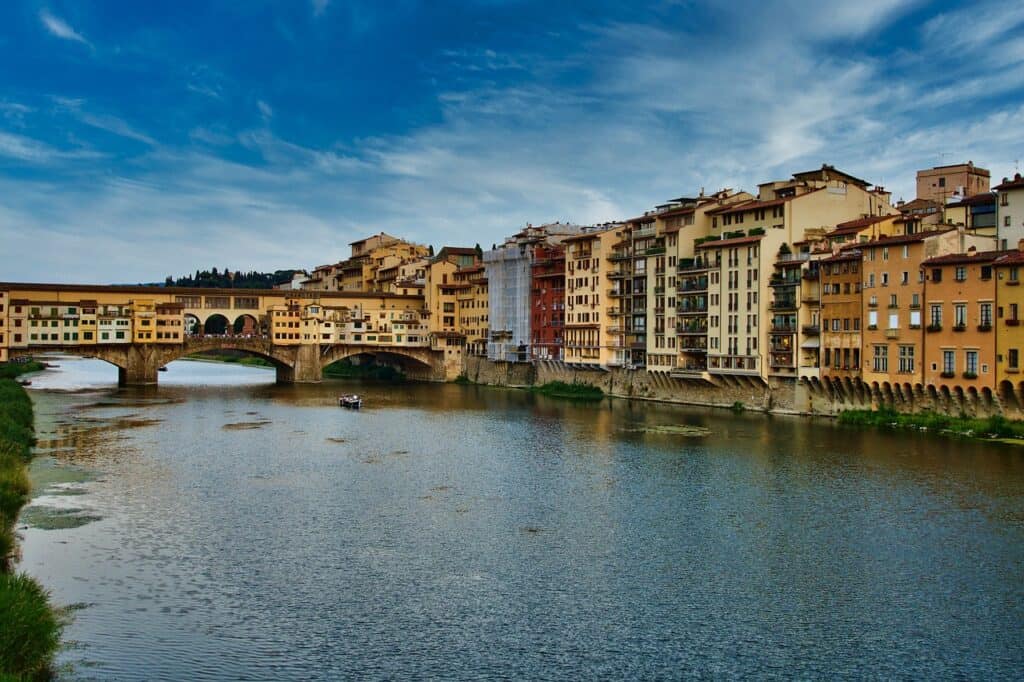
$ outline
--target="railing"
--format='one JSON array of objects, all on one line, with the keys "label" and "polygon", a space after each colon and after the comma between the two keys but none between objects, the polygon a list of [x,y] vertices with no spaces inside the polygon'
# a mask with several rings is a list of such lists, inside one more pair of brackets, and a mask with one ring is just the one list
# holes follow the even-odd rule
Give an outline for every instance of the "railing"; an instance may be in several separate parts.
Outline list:
[{"label": "railing", "polygon": [[797,329],[795,324],[791,325],[787,324],[772,324],[770,331],[773,333],[796,333]]},{"label": "railing", "polygon": [[708,371],[714,373],[758,374],[758,357],[745,355],[708,355]]},{"label": "railing", "polygon": [[810,253],[791,253],[787,254],[779,254],[777,257],[776,262],[795,262],[807,261],[810,257]]},{"label": "railing", "polygon": [[782,299],[773,301],[769,306],[770,309],[775,310],[791,310],[797,308],[797,304],[795,299]]},{"label": "railing", "polygon": [[885,337],[888,339],[894,339],[898,338],[899,334],[899,328],[891,328],[885,330]]},{"label": "railing", "polygon": [[820,327],[817,325],[802,325],[802,332],[806,335],[811,336],[815,336],[820,334]]}]

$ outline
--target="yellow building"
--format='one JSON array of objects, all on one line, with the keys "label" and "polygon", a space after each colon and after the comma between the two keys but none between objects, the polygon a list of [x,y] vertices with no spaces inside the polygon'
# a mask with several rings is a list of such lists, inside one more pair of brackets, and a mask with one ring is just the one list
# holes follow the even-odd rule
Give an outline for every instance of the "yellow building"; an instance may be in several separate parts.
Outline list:
[{"label": "yellow building", "polygon": [[[622,280],[616,278],[610,269],[613,246],[622,240],[623,232],[619,226],[601,228],[565,239],[566,257],[566,281],[564,354],[566,363],[607,366],[615,363],[618,351],[624,350],[622,321],[627,312],[622,306],[621,299],[609,294]],[[610,332],[611,327],[618,331]]]},{"label": "yellow building", "polygon": [[466,337],[466,350],[470,355],[487,356],[489,295],[488,282],[483,264],[479,263],[471,266],[460,268],[454,272],[454,281],[458,287],[456,295],[459,331]]}]

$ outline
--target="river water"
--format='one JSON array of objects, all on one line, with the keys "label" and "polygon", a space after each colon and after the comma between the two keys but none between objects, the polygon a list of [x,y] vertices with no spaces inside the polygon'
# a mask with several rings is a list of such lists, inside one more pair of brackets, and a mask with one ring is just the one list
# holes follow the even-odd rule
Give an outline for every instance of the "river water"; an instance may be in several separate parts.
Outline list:
[{"label": "river water", "polygon": [[[613,400],[580,405],[511,390],[455,385],[360,385],[367,404],[361,412],[341,410],[335,398],[353,385],[275,386],[271,370],[210,363],[173,362],[156,389],[117,388],[115,369],[98,361],[60,358],[60,367],[32,379],[40,448],[33,470],[38,496],[23,517],[23,567],[50,588],[57,603],[75,607],[59,662],[65,679],[621,678],[736,677],[1015,677],[1024,666],[1024,448],[902,432],[858,431],[821,420],[772,417]],[[674,432],[682,424],[709,428],[704,437]]]}]

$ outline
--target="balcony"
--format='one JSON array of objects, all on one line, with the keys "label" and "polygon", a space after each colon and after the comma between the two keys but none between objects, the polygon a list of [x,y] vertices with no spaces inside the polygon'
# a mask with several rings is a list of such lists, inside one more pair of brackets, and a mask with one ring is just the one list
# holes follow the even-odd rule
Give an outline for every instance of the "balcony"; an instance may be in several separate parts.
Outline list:
[{"label": "balcony", "polygon": [[699,258],[684,258],[679,261],[677,265],[677,272],[681,273],[686,272],[699,272],[708,270],[712,265],[708,262]]},{"label": "balcony", "polygon": [[800,278],[788,276],[786,277],[780,277],[774,276],[770,279],[769,286],[773,287],[794,286],[800,283]]},{"label": "balcony", "polygon": [[820,327],[817,325],[803,325],[802,330],[803,334],[807,336],[816,336],[820,334]]},{"label": "balcony", "polygon": [[677,334],[682,335],[706,335],[708,330],[706,326],[699,325],[695,324],[679,323],[676,327]]},{"label": "balcony", "polygon": [[810,252],[801,252],[799,253],[781,253],[777,256],[776,263],[787,263],[808,261],[810,257]]},{"label": "balcony", "polygon": [[965,332],[966,330],[966,324],[962,323],[953,326],[952,331],[957,332]]},{"label": "balcony", "polygon": [[1018,326],[1020,325],[1020,321],[1021,320],[1013,318],[1015,319],[1006,319],[1003,323],[1007,326]]},{"label": "balcony", "polygon": [[770,330],[771,333],[778,334],[791,334],[796,333],[797,329],[795,324],[772,324]]},{"label": "balcony", "polygon": [[620,271],[609,271],[607,274],[608,278],[614,280],[625,279],[628,275],[627,273]]},{"label": "balcony", "polygon": [[775,300],[769,305],[769,309],[774,310],[796,310],[798,306],[795,298],[784,298]]},{"label": "balcony", "polygon": [[655,234],[655,229],[652,222],[649,226],[640,228],[633,230],[631,234],[634,239],[640,239],[648,237],[653,237]]},{"label": "balcony", "polygon": [[818,268],[811,268],[811,269],[804,271],[802,275],[802,279],[809,281],[815,281],[819,280],[820,276],[820,272]]},{"label": "balcony", "polygon": [[645,250],[644,255],[647,256],[661,255],[666,253],[666,247],[653,247]]},{"label": "balcony", "polygon": [[941,323],[932,323],[927,326],[926,329],[927,332],[932,333],[941,332],[943,328]]},{"label": "balcony", "polygon": [[992,327],[991,323],[987,324],[979,324],[977,328],[978,332],[988,332],[992,331]]},{"label": "balcony", "polygon": [[820,299],[816,292],[814,293],[808,293],[804,294],[801,298],[801,302],[808,305],[812,305],[816,306],[820,304]]},{"label": "balcony", "polygon": [[715,374],[736,374],[759,375],[758,360],[758,356],[738,355],[708,355],[708,372]]},{"label": "balcony", "polygon": [[707,303],[703,304],[692,304],[688,305],[684,304],[677,305],[676,312],[681,315],[706,315],[708,311]]},{"label": "balcony", "polygon": [[622,251],[620,252],[616,252],[612,254],[607,259],[612,262],[619,262],[633,259],[633,255],[632,251]]},{"label": "balcony", "polygon": [[899,336],[899,328],[891,328],[885,330],[885,337],[888,339],[897,339]]},{"label": "balcony", "polygon": [[708,277],[701,277],[699,278],[691,278],[683,281],[677,285],[677,292],[700,292],[707,291],[708,287]]}]

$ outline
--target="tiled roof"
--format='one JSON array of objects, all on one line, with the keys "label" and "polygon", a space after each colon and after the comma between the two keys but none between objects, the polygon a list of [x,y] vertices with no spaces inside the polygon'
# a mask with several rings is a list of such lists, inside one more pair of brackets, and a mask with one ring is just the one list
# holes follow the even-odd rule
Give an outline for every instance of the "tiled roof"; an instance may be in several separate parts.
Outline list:
[{"label": "tiled roof", "polygon": [[865,248],[877,246],[882,246],[899,245],[920,242],[928,238],[946,234],[955,230],[957,228],[947,228],[949,229],[934,230],[916,233],[908,235],[882,236],[870,241],[857,244],[857,246]]},{"label": "tiled roof", "polygon": [[754,235],[756,236],[751,236],[720,240],[716,240],[705,242],[697,246],[698,249],[705,248],[714,248],[754,243],[758,242],[765,237],[763,235]]},{"label": "tiled roof", "polygon": [[949,265],[979,263],[991,263],[1001,257],[1017,253],[1016,251],[1012,251],[992,250],[994,251],[977,251],[972,253],[956,254],[950,254],[931,258],[924,261],[921,265]]},{"label": "tiled roof", "polygon": [[1013,179],[1004,178],[1003,184],[997,185],[994,189],[998,191],[1004,191],[1014,189],[1020,189],[1024,188],[1024,177],[1022,177],[1020,173],[1016,173]]}]

